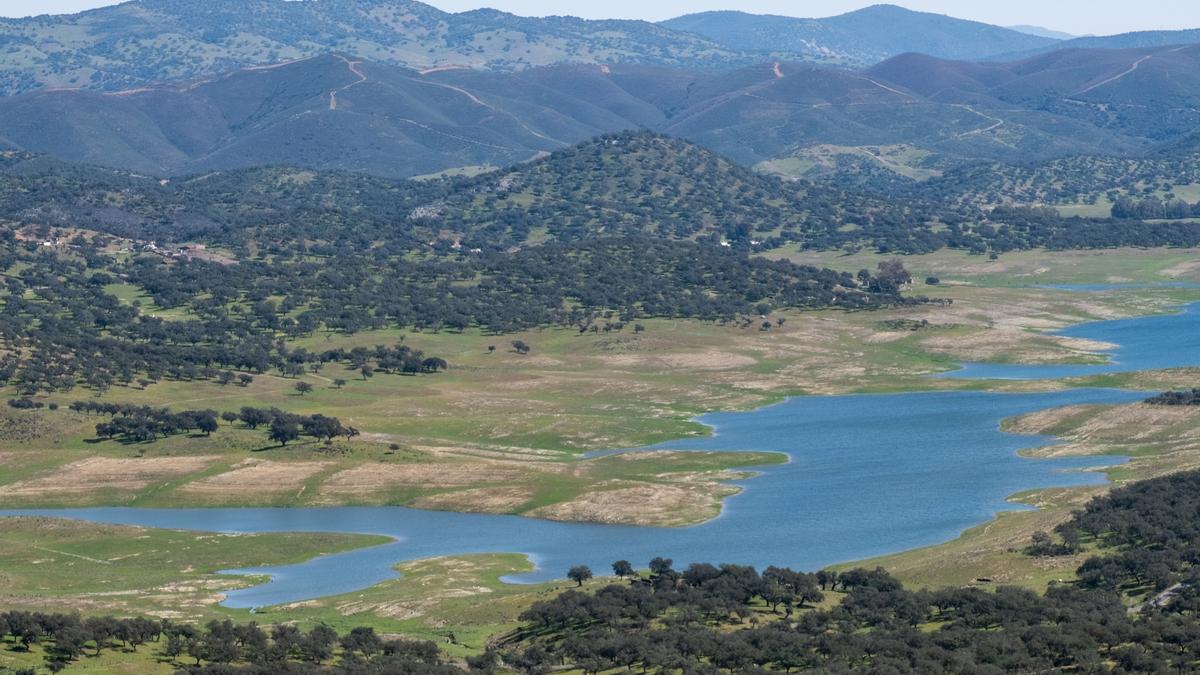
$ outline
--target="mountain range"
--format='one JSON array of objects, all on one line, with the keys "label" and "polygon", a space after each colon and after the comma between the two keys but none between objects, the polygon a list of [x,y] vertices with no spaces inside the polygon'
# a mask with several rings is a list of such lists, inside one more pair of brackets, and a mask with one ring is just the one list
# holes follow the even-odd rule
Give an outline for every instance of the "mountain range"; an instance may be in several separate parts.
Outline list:
[{"label": "mountain range", "polygon": [[948,59],[971,59],[1050,48],[1060,41],[1050,37],[882,4],[828,19],[803,19],[724,12],[690,15],[660,23],[616,20],[589,21],[570,17],[527,18],[494,10],[448,13],[414,0],[137,0],[77,14],[0,20],[0,95],[46,88],[124,89],[170,80],[183,80],[332,53],[419,70],[450,66],[506,71],[563,63],[636,64],[709,71],[737,68],[768,60],[809,61],[863,68],[910,50]]},{"label": "mountain range", "polygon": [[[789,173],[812,162],[813,153],[855,155],[896,170],[935,171],[973,161],[1027,161],[1074,155],[1137,153],[1192,135],[1200,123],[1200,45],[1128,50],[1063,50],[1013,63],[965,62],[907,53],[862,71],[782,61],[714,73],[635,65],[558,65],[501,73],[463,68],[439,68],[420,71],[335,54],[240,70],[216,77],[116,91],[44,90],[0,99],[0,146],[165,176],[279,163],[312,168],[355,170],[402,178],[454,169],[508,166],[610,131],[650,129],[695,141],[740,162]],[[902,153],[903,160],[887,159],[880,147]]]},{"label": "mountain range", "polygon": [[488,9],[451,14],[413,0],[137,0],[80,14],[0,20],[0,94],[0,147],[167,177],[276,164],[400,177],[479,172],[526,162],[602,134],[646,129],[694,141],[737,162],[789,177],[886,175],[923,179],[977,163],[1018,163],[1074,156],[1161,154],[1195,147],[1200,120],[1200,30],[1062,39],[1028,27],[1015,30],[882,4],[822,20],[709,11],[659,23],[523,17]]}]

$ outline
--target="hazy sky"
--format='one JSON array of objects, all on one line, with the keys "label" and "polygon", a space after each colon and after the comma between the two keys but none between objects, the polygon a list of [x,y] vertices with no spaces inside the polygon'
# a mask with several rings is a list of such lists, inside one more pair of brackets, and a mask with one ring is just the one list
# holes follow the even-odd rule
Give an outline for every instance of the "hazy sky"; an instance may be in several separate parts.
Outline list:
[{"label": "hazy sky", "polygon": [[[1079,34],[1108,34],[1138,30],[1182,28],[1200,28],[1200,0],[997,0],[899,0],[894,2],[915,10],[930,11],[1002,25],[1032,24]],[[872,4],[871,0],[655,0],[510,0],[426,0],[431,4],[451,12],[488,6],[524,15],[569,14],[591,18],[635,18],[658,20],[691,12],[719,9],[739,9],[744,11],[810,17],[838,14]],[[0,15],[9,16],[70,12],[116,3],[111,0],[0,0]]]}]

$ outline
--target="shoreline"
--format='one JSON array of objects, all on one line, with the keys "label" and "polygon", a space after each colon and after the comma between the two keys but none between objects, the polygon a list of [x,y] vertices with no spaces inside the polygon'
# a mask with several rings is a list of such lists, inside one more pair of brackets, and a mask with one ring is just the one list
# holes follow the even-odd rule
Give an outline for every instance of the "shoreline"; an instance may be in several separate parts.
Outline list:
[{"label": "shoreline", "polygon": [[[851,563],[844,563],[838,566],[865,564],[876,561],[933,551],[970,538],[972,533],[981,530],[985,531],[1003,520],[1010,520],[1017,515],[1031,513],[1027,509],[995,512],[992,517],[962,531],[954,538],[928,546],[901,550],[884,556],[861,559]],[[728,470],[743,469],[739,473],[719,480],[720,484],[730,487],[735,491],[717,497],[715,501],[718,507],[716,515],[692,522],[677,525],[684,528],[711,522],[720,518],[726,511],[728,500],[752,488],[752,480],[763,473],[746,470],[755,465],[740,464]],[[1116,468],[1112,465],[1089,467],[1087,471],[1104,473],[1109,482],[1101,486],[1052,487],[1032,491],[1019,491],[1007,497],[1006,501],[1010,503],[1023,503],[1035,509],[1044,508],[1038,501],[1038,495],[1058,491],[1072,494],[1093,492],[1098,488],[1105,490],[1110,489],[1113,479],[1111,475]],[[683,448],[659,448],[658,445],[667,445],[697,440],[702,437],[691,434],[666,443],[648,447],[608,451],[612,455],[628,454],[640,451],[650,454],[670,450],[690,452],[704,451],[698,448],[694,450]],[[1087,383],[1061,379],[1048,381],[1030,380],[1022,382],[1035,390],[1044,390],[1047,383],[1054,390],[1068,390],[1085,388]],[[722,414],[736,414],[731,411],[713,411],[694,416],[691,421],[706,428],[708,432],[703,438],[716,438],[720,436],[720,424],[704,418]],[[804,395],[800,396],[780,395],[764,405],[751,407],[748,412],[758,411],[785,403],[794,398],[830,398],[825,396]],[[785,465],[795,460],[787,453],[757,451],[764,457],[769,454],[783,460],[764,463],[768,466]],[[932,394],[947,391],[931,387],[926,389],[900,391],[894,393],[909,396],[916,394]],[[1022,448],[1016,454],[1024,459],[1037,459],[1036,453],[1042,446]],[[583,523],[596,522],[595,520],[539,518],[552,522]],[[1015,434],[1020,433],[1007,429],[1009,418],[1001,422],[998,432]],[[986,385],[982,390],[992,393],[1021,393],[1011,389],[992,391],[992,387]],[[444,512],[469,514],[471,512],[452,509],[443,509],[438,511],[430,510],[430,513]],[[872,396],[867,391],[841,395],[848,397]],[[1083,456],[1096,457],[1116,454],[1102,451]],[[267,508],[282,510],[294,510],[296,506],[272,506]],[[1137,391],[1130,382],[1119,389]],[[1067,439],[1055,434],[1057,446]],[[172,505],[167,510],[194,508]],[[333,532],[346,533],[346,530],[316,530],[320,532]],[[396,563],[400,564],[424,559],[423,557]],[[588,453],[577,459],[595,458]],[[213,509],[238,507],[211,506]],[[531,560],[531,565],[538,569],[539,564]],[[967,384],[980,384],[969,380],[963,380]],[[253,570],[247,570],[245,574],[254,576]],[[967,388],[963,393],[971,393],[973,389]],[[127,507],[139,510],[144,507]],[[1101,321],[1083,323],[1105,323]],[[521,518],[532,518],[521,514]],[[995,382],[986,382],[983,384],[995,384]]]}]

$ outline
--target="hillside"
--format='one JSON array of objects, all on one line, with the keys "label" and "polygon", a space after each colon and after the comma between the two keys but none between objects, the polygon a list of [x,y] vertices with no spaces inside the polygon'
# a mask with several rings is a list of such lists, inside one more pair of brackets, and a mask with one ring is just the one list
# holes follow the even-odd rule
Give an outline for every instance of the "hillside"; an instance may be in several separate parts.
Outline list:
[{"label": "hillside", "polygon": [[1042,26],[1032,25],[1014,25],[1005,27],[1009,29],[1026,34],[1058,40],[1070,40],[1080,36],[1060,31],[1046,28]]},{"label": "hillside", "polygon": [[[1021,61],[999,64],[949,62],[916,55],[904,55],[875,66],[868,72],[937,101],[979,108],[988,107],[1007,124],[1049,114],[1058,120],[1047,128],[1052,135],[1070,138],[1071,132],[1061,124],[1065,120],[1142,145],[1164,141],[1190,134],[1200,120],[1196,107],[1200,99],[1200,45],[1123,50],[1065,49]],[[1106,154],[1118,149],[1110,146]]]},{"label": "hillside", "polygon": [[77,88],[112,91],[172,80],[194,79],[245,67],[267,65],[326,54],[344,54],[363,60],[421,70],[445,67],[463,67],[510,72],[559,63],[638,64],[707,71],[741,67],[772,58],[864,67],[906,51],[919,51],[946,58],[977,58],[996,53],[1026,51],[1054,44],[1055,40],[999,27],[883,5],[824,19],[796,19],[727,12],[690,15],[659,24],[617,20],[590,21],[569,17],[523,17],[488,9],[451,14],[415,0],[203,0],[133,0],[127,3],[72,15],[0,20],[0,96],[46,88]]},{"label": "hillside", "polygon": [[236,259],[270,255],[471,256],[505,255],[550,245],[578,247],[612,239],[690,242],[745,252],[794,245],[809,249],[868,248],[884,252],[927,252],[949,246],[979,252],[1037,247],[1088,248],[1122,245],[1192,245],[1200,241],[1200,230],[1186,225],[1070,219],[1036,209],[988,210],[992,203],[974,198],[975,184],[935,183],[886,195],[819,182],[788,181],[753,171],[692,143],[647,132],[626,132],[603,136],[524,164],[474,177],[413,181],[350,173],[273,167],[210,173],[168,181],[20,153],[0,154],[0,220],[42,228],[53,227],[97,230],[142,241],[206,243],[231,251]]},{"label": "hillside", "polygon": [[749,58],[697,36],[638,21],[586,21],[567,17],[527,18],[486,9],[452,15],[415,0],[325,0],[302,2],[275,0],[138,0],[74,15],[0,20],[0,95],[48,87],[117,90],[165,80],[194,78],[248,66],[269,64],[337,52],[419,70],[452,65],[508,71],[563,62],[620,63],[630,62],[702,68],[749,62]]},{"label": "hillside", "polygon": [[[386,242],[393,249],[427,249],[431,240],[448,250],[451,244],[489,251],[552,241],[573,242],[604,236],[651,236],[675,240],[706,239],[729,240],[748,248],[752,240],[801,241],[856,217],[865,221],[885,205],[837,190],[781,181],[741,166],[691,143],[646,133],[627,133],[600,137],[527,164],[477,177],[421,181],[396,180],[363,174],[272,167],[210,173],[165,182],[128,172],[62,162],[47,157],[14,152],[0,154],[0,216],[17,222],[92,229],[145,240],[185,241],[196,239],[243,249],[248,241]],[[901,207],[886,207],[899,215]]]},{"label": "hillside", "polygon": [[1200,183],[1200,155],[1194,154],[1136,157],[1078,156],[1037,163],[1014,165],[988,163],[951,170],[940,177],[922,184],[909,184],[896,191],[894,184],[883,189],[938,201],[946,200],[983,206],[1001,204],[1038,204],[1070,207],[1065,211],[1108,215],[1112,202],[1121,197],[1169,199],[1183,195],[1193,202],[1200,201],[1200,193],[1195,192]]},{"label": "hillside", "polygon": [[339,55],[315,57],[270,68],[248,69],[191,84],[155,86],[114,93],[83,91],[43,91],[0,99],[0,137],[19,147],[76,161],[120,167],[161,176],[276,164],[361,171],[394,176],[412,176],[465,166],[507,166],[606,132],[662,124],[666,114],[639,95],[651,88],[638,80],[649,79],[656,97],[670,96],[668,83],[679,79],[681,88],[693,78],[631,69],[605,75],[597,66],[563,66],[509,74],[453,69],[424,74],[400,67],[354,61]]},{"label": "hillside", "polygon": [[791,176],[881,170],[916,179],[979,161],[1030,162],[1075,155],[1125,155],[1168,150],[1172,143],[1192,136],[1200,121],[1200,46],[1134,50],[1066,50],[1007,64],[950,61],[912,53],[898,56],[863,72],[781,60],[714,74],[636,65],[557,65],[506,73],[455,67],[423,72],[333,54],[187,82],[108,92],[55,90],[0,98],[0,141],[7,147],[164,177],[273,164],[363,172],[399,177],[510,166],[603,134],[632,129],[649,129],[692,140],[742,163]]},{"label": "hillside", "polygon": [[801,141],[773,157],[744,153],[741,160],[758,162],[764,170],[791,176],[837,175],[848,180],[879,172],[906,179],[926,179],[979,161],[1023,164],[1073,156],[1125,156],[1177,152],[1176,147],[1194,144],[1194,130],[1200,122],[1196,96],[1200,95],[1200,45],[1128,50],[1062,50],[1020,61],[1001,63],[951,61],[918,54],[903,54],[862,72],[859,77],[893,89],[891,107],[881,101],[815,106],[793,105],[785,96],[773,101],[769,89],[754,93],[772,101],[771,107],[754,106],[755,101],[728,99],[741,112],[724,113],[729,122],[722,136],[738,131],[746,147],[762,146],[782,149],[782,142],[769,142],[773,134]]},{"label": "hillside", "polygon": [[839,16],[815,19],[750,14],[736,11],[721,11],[693,14],[666,21],[660,25],[702,36],[731,49],[754,52],[792,52],[813,60],[856,66],[867,66],[906,52],[918,52],[947,59],[977,59],[1000,53],[1023,51],[1054,46],[1058,39],[931,13],[917,12],[893,5],[876,5]]}]

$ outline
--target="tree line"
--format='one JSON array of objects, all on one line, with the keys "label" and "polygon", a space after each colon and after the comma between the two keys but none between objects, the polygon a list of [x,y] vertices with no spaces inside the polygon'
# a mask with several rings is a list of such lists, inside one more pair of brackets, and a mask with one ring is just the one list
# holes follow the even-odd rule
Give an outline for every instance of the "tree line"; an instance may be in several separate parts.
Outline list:
[{"label": "tree line", "polygon": [[44,647],[46,667],[54,673],[67,668],[85,656],[99,656],[103,651],[136,650],[152,643],[162,658],[175,665],[179,674],[274,673],[311,673],[445,675],[494,672],[494,657],[490,654],[469,659],[466,668],[447,661],[434,643],[381,637],[371,627],[355,627],[343,635],[322,623],[306,631],[288,623],[265,628],[254,622],[241,624],[227,620],[213,620],[202,626],[163,620],[101,616],[82,618],[76,614],[18,611],[0,612],[0,641],[11,640],[16,651],[28,651],[36,644]]},{"label": "tree line", "polygon": [[1113,204],[1112,211],[1113,218],[1122,219],[1146,220],[1151,219],[1183,219],[1200,218],[1200,203],[1189,203],[1180,199],[1167,200],[1155,198],[1150,198],[1137,201],[1128,197],[1122,197]]},{"label": "tree line", "polygon": [[[1067,555],[1087,545],[1098,552],[1080,565],[1077,582],[1052,584],[1044,595],[1016,587],[909,590],[883,570],[856,569],[805,574],[770,567],[760,574],[749,566],[693,564],[678,572],[669,559],[655,558],[643,577],[625,560],[614,564],[614,573],[631,581],[606,585],[591,593],[574,589],[535,604],[522,616],[525,626],[504,638],[504,662],[524,673],[548,673],[568,666],[590,674],[611,670],[653,672],[719,673],[792,672],[815,673],[953,673],[972,674],[1050,672],[1125,673],[1196,672],[1200,662],[1200,471],[1136,483],[1094,500],[1051,535],[1042,532],[1034,541],[1056,545],[1058,550],[1030,550],[1030,555]],[[575,579],[590,578],[590,569],[572,569]],[[835,605],[808,608],[834,595]]]},{"label": "tree line", "polygon": [[361,433],[357,429],[343,425],[338,418],[321,414],[298,415],[275,408],[242,407],[239,411],[191,410],[176,412],[163,408],[87,400],[74,402],[69,407],[72,411],[90,414],[109,415],[110,421],[98,423],[95,428],[97,437],[104,439],[118,438],[128,442],[151,442],[177,434],[198,431],[207,436],[219,429],[218,418],[232,424],[239,421],[247,429],[266,428],[268,439],[283,446],[304,436],[327,442],[336,437],[345,437],[348,441]]},{"label": "tree line", "polygon": [[1152,405],[1175,406],[1189,406],[1200,405],[1200,388],[1194,388],[1190,390],[1176,391],[1169,391],[1147,398],[1144,402]]}]

